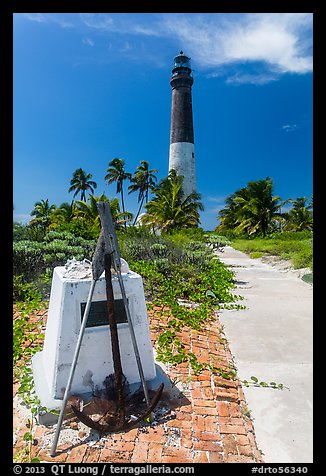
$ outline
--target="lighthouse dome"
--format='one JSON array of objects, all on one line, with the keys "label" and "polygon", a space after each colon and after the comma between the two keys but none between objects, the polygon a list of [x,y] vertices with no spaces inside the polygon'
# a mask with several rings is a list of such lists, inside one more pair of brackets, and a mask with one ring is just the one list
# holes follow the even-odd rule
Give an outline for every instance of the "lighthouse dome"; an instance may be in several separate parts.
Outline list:
[{"label": "lighthouse dome", "polygon": [[179,55],[177,55],[174,59],[174,67],[184,67],[191,68],[190,64],[190,60],[191,58],[187,56],[182,52],[184,51],[180,51]]}]

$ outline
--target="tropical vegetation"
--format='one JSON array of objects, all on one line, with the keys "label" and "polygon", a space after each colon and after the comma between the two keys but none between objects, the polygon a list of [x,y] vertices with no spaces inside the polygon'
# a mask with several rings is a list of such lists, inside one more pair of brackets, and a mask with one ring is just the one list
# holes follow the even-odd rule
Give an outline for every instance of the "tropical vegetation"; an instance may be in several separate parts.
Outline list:
[{"label": "tropical vegetation", "polygon": [[193,192],[189,195],[185,196],[182,188],[184,177],[180,175],[177,175],[176,171],[172,169],[169,173],[168,177],[164,178],[153,190],[154,198],[145,205],[147,213],[141,219],[141,224],[149,225],[154,229],[158,229],[167,232],[174,229],[188,228],[197,227],[200,222],[200,218],[199,211],[205,210],[200,200],[201,196],[198,192]]},{"label": "tropical vegetation", "polygon": [[107,170],[107,174],[105,176],[105,180],[107,180],[108,184],[116,183],[117,187],[116,188],[116,193],[121,195],[121,202],[123,214],[125,212],[124,193],[123,186],[124,182],[132,177],[130,173],[125,171],[125,161],[120,158],[114,158],[109,164],[109,166]]},{"label": "tropical vegetation", "polygon": [[[83,169],[77,169],[73,174],[69,190],[79,200],[61,203],[58,207],[47,199],[35,203],[30,223],[25,225],[14,223],[13,263],[14,267],[13,296],[15,304],[14,335],[14,376],[19,385],[18,392],[33,415],[42,410],[39,399],[33,392],[33,378],[30,363],[31,356],[42,348],[44,337],[41,320],[32,317],[35,309],[46,308],[50,293],[53,269],[73,258],[77,260],[92,259],[100,231],[100,222],[97,205],[99,201],[109,202],[122,256],[132,269],[142,276],[148,309],[155,308],[157,339],[155,344],[157,359],[169,365],[188,364],[195,375],[206,369],[224,379],[236,379],[235,368],[220,367],[218,361],[199,359],[183,345],[179,334],[201,329],[216,316],[216,310],[223,308],[243,308],[241,297],[234,294],[235,283],[233,271],[225,267],[213,251],[229,244],[256,257],[268,253],[291,259],[296,267],[312,266],[312,202],[305,197],[285,201],[273,194],[273,181],[269,178],[249,183],[228,197],[224,208],[219,215],[220,222],[214,232],[204,231],[200,226],[200,213],[203,209],[200,194],[195,193],[185,196],[183,190],[183,178],[172,171],[157,184],[156,169],[150,169],[148,161],[141,161],[133,175],[126,171],[124,159],[115,158],[109,164],[105,178],[107,184],[116,184],[116,195],[121,194],[121,203],[118,197],[109,198],[103,193],[96,197],[93,192],[97,185]],[[125,209],[124,192],[127,180],[129,194],[137,193],[138,208],[135,217]],[[32,419],[31,425],[23,437],[27,444],[25,459],[31,463]],[[251,377],[251,382],[242,381],[244,385],[256,384],[256,377]],[[293,205],[288,212],[281,211],[285,204]],[[273,388],[281,388],[281,384],[270,383]],[[143,206],[147,212],[140,215]],[[263,382],[258,385],[269,386]]]},{"label": "tropical vegetation", "polygon": [[87,174],[82,168],[78,168],[73,174],[73,176],[70,182],[69,192],[75,191],[73,197],[76,197],[80,192],[81,196],[81,200],[86,200],[86,191],[91,191],[92,194],[97,187],[96,182],[92,181],[92,174]]},{"label": "tropical vegetation", "polygon": [[[312,202],[307,205],[307,198],[302,198],[282,200],[279,196],[273,194],[273,180],[268,177],[262,180],[247,182],[249,183],[226,198],[226,205],[219,213],[219,223],[215,231],[219,233],[229,235],[247,238],[251,238],[259,236],[266,237],[268,234],[283,231],[295,231],[312,230],[313,221],[312,208]],[[282,206],[292,203],[293,207],[289,212],[282,212]]]},{"label": "tropical vegetation", "polygon": [[130,180],[131,184],[128,188],[129,189],[129,193],[138,192],[138,202],[140,205],[134,220],[133,225],[135,225],[142,208],[145,199],[146,204],[148,203],[149,195],[149,191],[153,191],[157,180],[155,173],[157,173],[157,169],[149,170],[149,162],[143,160],[137,167],[137,169],[133,176]]}]

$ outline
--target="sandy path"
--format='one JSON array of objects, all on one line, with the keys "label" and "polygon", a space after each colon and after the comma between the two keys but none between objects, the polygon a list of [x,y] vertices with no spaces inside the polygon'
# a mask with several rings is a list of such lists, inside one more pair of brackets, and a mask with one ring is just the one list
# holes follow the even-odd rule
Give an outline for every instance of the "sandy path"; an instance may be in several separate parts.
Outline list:
[{"label": "sandy path", "polygon": [[246,310],[225,310],[221,312],[220,319],[236,362],[239,378],[250,380],[251,375],[257,377],[260,381],[281,383],[288,388],[281,390],[258,387],[243,388],[254,424],[258,447],[263,451],[263,457],[266,462],[292,463],[305,463],[312,462],[312,342],[313,320],[313,289],[311,285],[303,282],[300,278],[301,272],[289,270],[288,266],[272,262],[264,262],[264,259],[252,259],[243,253],[226,246],[223,252],[216,252],[217,256],[234,271],[238,282],[236,292],[245,298],[240,303],[246,305]]}]

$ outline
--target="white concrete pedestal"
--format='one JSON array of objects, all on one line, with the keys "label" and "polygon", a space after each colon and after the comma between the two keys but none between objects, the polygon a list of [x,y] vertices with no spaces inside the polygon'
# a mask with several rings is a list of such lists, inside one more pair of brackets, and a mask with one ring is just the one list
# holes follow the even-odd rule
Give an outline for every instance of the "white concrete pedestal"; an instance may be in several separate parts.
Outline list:
[{"label": "white concrete pedestal", "polygon": [[[32,360],[33,373],[36,393],[40,399],[42,405],[49,409],[59,409],[67,382],[83,316],[83,308],[87,300],[92,279],[73,279],[64,277],[65,267],[55,267],[53,277],[47,323],[43,350],[35,355]],[[114,373],[109,325],[103,322],[103,314],[97,309],[99,304],[93,306],[94,302],[106,301],[106,284],[104,275],[96,283],[93,297],[91,310],[82,343],[71,390],[72,395],[80,395],[90,393],[96,386],[102,390],[105,378],[110,374]],[[134,272],[130,271],[122,274],[136,339],[146,381],[156,378],[156,372],[142,281],[141,276]],[[139,374],[132,343],[128,322],[117,323],[123,373],[130,384],[140,382]],[[120,301],[116,303],[116,312],[118,320],[127,321],[123,317],[123,311],[122,300],[118,278],[113,275],[112,282],[115,302]]]}]

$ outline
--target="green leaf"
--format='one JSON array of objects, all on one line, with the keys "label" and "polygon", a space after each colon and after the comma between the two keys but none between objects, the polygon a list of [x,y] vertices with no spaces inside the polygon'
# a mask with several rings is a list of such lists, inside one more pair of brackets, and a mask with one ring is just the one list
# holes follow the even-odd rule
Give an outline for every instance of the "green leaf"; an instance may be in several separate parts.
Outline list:
[{"label": "green leaf", "polygon": [[256,383],[258,383],[258,379],[254,376],[251,376],[251,380]]},{"label": "green leaf", "polygon": [[207,296],[205,297],[209,297],[216,298],[216,296],[214,292],[210,290],[207,290],[205,295]]},{"label": "green leaf", "polygon": [[268,384],[265,382],[263,381],[258,384],[263,387],[268,387]]},{"label": "green leaf", "polygon": [[30,432],[26,432],[23,437],[23,440],[26,441],[32,441],[33,439],[33,437],[31,433]]}]

